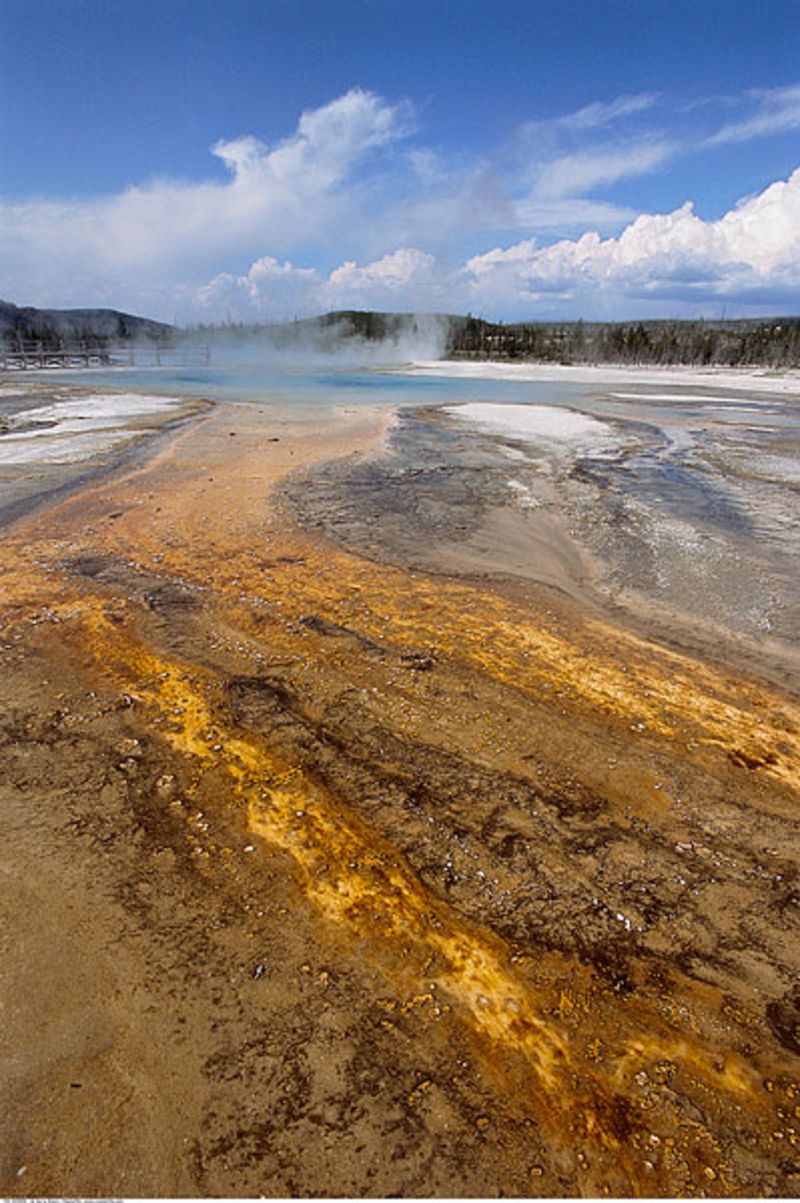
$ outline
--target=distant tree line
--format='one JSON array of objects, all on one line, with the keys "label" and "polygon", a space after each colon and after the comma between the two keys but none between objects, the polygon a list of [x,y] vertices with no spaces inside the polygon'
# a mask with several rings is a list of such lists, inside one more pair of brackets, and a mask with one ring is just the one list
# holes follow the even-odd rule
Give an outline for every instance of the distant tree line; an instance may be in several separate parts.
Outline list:
[{"label": "distant tree line", "polygon": [[348,310],[274,325],[234,323],[195,326],[191,334],[212,341],[218,336],[232,342],[262,341],[276,349],[297,346],[334,347],[351,339],[379,342],[412,338],[438,324],[444,356],[457,359],[547,362],[565,364],[611,363],[649,365],[800,367],[800,317],[761,319],[713,320],[643,320],[632,322],[544,322],[494,323],[469,315],[425,315]]},{"label": "distant tree line", "polygon": [[33,339],[47,349],[57,350],[65,344],[93,350],[133,340],[166,345],[192,341],[259,344],[278,349],[307,348],[334,350],[353,339],[374,342],[410,340],[435,333],[445,357],[460,359],[547,362],[565,364],[615,363],[636,365],[751,366],[774,368],[800,368],[800,317],[726,320],[643,320],[632,322],[543,322],[493,323],[470,315],[395,313],[348,310],[271,325],[242,323],[202,324],[185,330],[113,310],[26,310],[0,300],[0,333],[10,351]]},{"label": "distant tree line", "polygon": [[463,359],[522,360],[568,364],[610,363],[656,365],[800,367],[800,318],[720,320],[656,320],[614,323],[600,322],[492,323],[470,316],[452,319],[451,334],[447,348],[448,357]]}]

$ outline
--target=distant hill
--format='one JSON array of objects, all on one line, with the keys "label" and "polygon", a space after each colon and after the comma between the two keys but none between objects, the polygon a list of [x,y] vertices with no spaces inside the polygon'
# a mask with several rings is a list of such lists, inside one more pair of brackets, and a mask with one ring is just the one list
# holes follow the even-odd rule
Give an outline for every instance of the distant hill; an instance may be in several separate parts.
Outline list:
[{"label": "distant hill", "polygon": [[417,345],[428,343],[440,355],[449,344],[452,330],[461,319],[454,315],[341,310],[295,321],[267,324],[227,323],[223,325],[200,325],[193,328],[193,333],[214,343],[218,339],[230,344],[255,342],[279,350],[299,349],[320,352],[335,352],[352,341]]},{"label": "distant hill", "polygon": [[408,313],[344,310],[284,323],[199,325],[188,330],[111,309],[36,309],[0,301],[0,340],[13,350],[20,340],[40,340],[46,348],[77,344],[87,349],[101,349],[122,342],[147,342],[161,345],[201,343],[212,348],[223,344],[229,353],[260,346],[272,350],[334,352],[355,342],[386,343],[411,358],[444,358],[573,364],[626,363],[634,365],[757,366],[769,368],[800,368],[800,318],[793,316],[756,319],[718,320],[653,319],[629,322],[539,322],[493,323],[471,315]]},{"label": "distant hill", "polygon": [[800,319],[796,316],[728,320],[652,319],[628,322],[586,322],[582,321],[495,323],[470,315],[397,313],[345,310],[287,323],[268,325],[233,324],[197,327],[194,332],[212,343],[219,337],[234,346],[237,340],[280,349],[304,348],[320,351],[334,350],[354,340],[407,344],[411,355],[460,359],[571,364],[623,363],[632,365],[753,366],[776,368],[800,368]]},{"label": "distant hill", "polygon": [[463,319],[456,315],[401,312],[391,312],[340,310],[309,318],[271,326],[267,329],[277,338],[296,338],[303,342],[311,336],[330,333],[339,338],[359,338],[371,341],[397,340],[405,337],[423,334],[432,329],[447,333]]},{"label": "distant hill", "polygon": [[110,309],[43,309],[31,307],[19,307],[12,303],[0,300],[0,338],[11,348],[20,340],[36,340],[55,347],[63,341],[69,343],[82,343],[92,347],[101,347],[109,343],[123,341],[146,341],[163,342],[171,340],[176,333],[175,328],[167,324]]}]

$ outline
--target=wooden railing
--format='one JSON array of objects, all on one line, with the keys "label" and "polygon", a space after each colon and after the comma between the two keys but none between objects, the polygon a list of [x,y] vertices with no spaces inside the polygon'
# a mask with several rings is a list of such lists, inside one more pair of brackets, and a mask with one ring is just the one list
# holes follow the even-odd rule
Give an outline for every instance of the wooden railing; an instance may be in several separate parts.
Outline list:
[{"label": "wooden railing", "polygon": [[196,364],[207,365],[210,359],[210,350],[207,344],[170,345],[153,343],[121,344],[102,346],[89,346],[81,342],[63,342],[57,346],[34,340],[17,340],[15,346],[0,347],[0,370],[57,369],[105,367],[143,367]]}]

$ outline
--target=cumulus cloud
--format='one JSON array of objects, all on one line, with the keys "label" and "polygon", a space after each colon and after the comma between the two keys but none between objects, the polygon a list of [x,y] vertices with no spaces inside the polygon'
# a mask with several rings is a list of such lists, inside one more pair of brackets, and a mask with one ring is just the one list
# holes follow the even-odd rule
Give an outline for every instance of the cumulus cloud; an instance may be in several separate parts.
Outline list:
[{"label": "cumulus cloud", "polygon": [[197,314],[223,313],[227,318],[249,320],[279,320],[290,315],[306,315],[325,309],[356,308],[434,310],[438,299],[447,293],[444,275],[434,256],[415,248],[401,247],[377,260],[360,265],[354,260],[347,260],[327,274],[266,257],[257,260],[241,276],[223,272],[196,291],[193,308]]},{"label": "cumulus cloud", "polygon": [[[368,308],[378,308],[387,303],[391,304],[400,296],[408,303],[419,299],[430,289],[435,288],[437,281],[434,270],[436,262],[434,256],[415,248],[402,247],[378,260],[359,267],[355,261],[347,261],[330,274],[326,291],[332,302],[351,307],[359,305]],[[414,308],[416,304],[412,303],[408,306]]]},{"label": "cumulus cloud", "polygon": [[291,310],[305,313],[342,308],[380,308],[425,311],[469,309],[498,317],[522,317],[571,312],[589,317],[617,309],[629,316],[646,312],[650,303],[701,307],[715,301],[746,297],[755,304],[782,303],[800,290],[800,168],[788,180],[776,182],[759,195],[742,202],[717,221],[705,222],[688,202],[669,214],[640,214],[616,237],[604,238],[595,230],[542,247],[534,236],[472,256],[466,262],[453,265],[415,247],[402,247],[376,260],[361,265],[350,259],[327,274],[270,259],[257,260],[243,276],[220,275],[198,294],[201,302],[215,307],[222,303],[236,316],[281,318]]},{"label": "cumulus cloud", "polygon": [[144,278],[154,288],[177,279],[200,275],[214,265],[249,253],[260,243],[272,252],[286,252],[315,238],[330,237],[344,213],[352,215],[357,202],[342,187],[363,165],[369,153],[408,133],[410,112],[406,105],[391,105],[370,93],[356,88],[331,103],[302,115],[295,133],[271,149],[250,135],[217,143],[212,150],[227,167],[230,178],[224,182],[189,183],[159,180],[112,196],[83,201],[34,201],[4,205],[2,215],[2,250],[7,291],[25,298],[35,294],[39,303],[68,303],[76,300],[74,282],[94,297],[100,285],[122,297]]},{"label": "cumulus cloud", "polygon": [[554,301],[578,303],[585,312],[600,311],[606,302],[638,302],[651,299],[705,302],[743,294],[766,301],[800,288],[800,168],[786,181],[780,181],[732,209],[716,222],[707,222],[696,215],[690,202],[671,213],[639,215],[619,236],[603,240],[597,232],[588,232],[576,240],[563,240],[542,248],[531,239],[471,257],[463,271],[473,300],[492,305],[514,296],[518,307]]},{"label": "cumulus cloud", "polygon": [[199,318],[236,320],[241,319],[279,320],[288,316],[306,314],[316,307],[323,278],[315,268],[297,267],[287,261],[281,262],[269,256],[264,256],[254,262],[246,272],[240,275],[223,272],[196,290],[189,304],[193,316]]},{"label": "cumulus cloud", "polygon": [[158,180],[89,200],[41,199],[0,204],[0,254],[4,270],[0,293],[25,305],[110,305],[182,321],[234,318],[276,320],[332,308],[477,309],[498,318],[592,311],[665,299],[745,298],[781,304],[798,279],[797,175],[734,208],[717,222],[704,222],[688,204],[670,214],[642,214],[602,194],[621,181],[662,170],[680,155],[800,127],[800,85],[747,94],[734,100],[741,117],[695,142],[645,126],[662,100],[649,92],[593,102],[567,114],[525,124],[501,149],[481,156],[431,149],[412,140],[412,109],[357,88],[301,116],[293,133],[271,147],[249,134],[217,141],[211,151],[225,168],[218,177],[197,182]]},{"label": "cumulus cloud", "polygon": [[[278,264],[269,270],[270,312],[277,313],[280,297],[293,309],[321,282],[285,268],[290,258],[318,256],[323,246],[354,262],[387,262],[386,272],[396,269],[398,248],[424,245],[426,254],[457,254],[463,240],[534,229],[567,236],[591,226],[610,233],[632,217],[630,210],[583,194],[620,177],[652,169],[665,152],[661,146],[559,156],[556,144],[537,143],[520,170],[467,156],[445,156],[421,145],[396,147],[412,133],[412,110],[407,103],[391,103],[363,89],[354,89],[328,104],[303,113],[293,134],[271,147],[249,134],[217,141],[211,152],[226,168],[227,178],[193,182],[158,179],[113,195],[85,200],[33,200],[0,206],[0,250],[4,265],[3,291],[24,303],[60,305],[105,303],[152,312],[161,317],[190,317],[185,298],[204,314],[265,304],[266,289],[256,286],[242,263]],[[564,117],[563,128],[581,136],[647,108],[652,99],[640,95],[592,105]],[[328,282],[330,293],[364,298],[393,295],[389,276],[363,266]],[[415,263],[415,288],[435,294]],[[543,186],[531,185],[538,172]]]},{"label": "cumulus cloud", "polygon": [[296,133],[271,150],[251,135],[217,143],[212,150],[229,167],[235,187],[245,191],[255,183],[259,191],[280,189],[281,185],[295,192],[300,184],[315,194],[339,182],[351,164],[371,148],[384,145],[407,131],[410,112],[407,106],[390,106],[374,95],[360,89],[353,89],[340,98],[318,109],[304,112],[301,116]]}]

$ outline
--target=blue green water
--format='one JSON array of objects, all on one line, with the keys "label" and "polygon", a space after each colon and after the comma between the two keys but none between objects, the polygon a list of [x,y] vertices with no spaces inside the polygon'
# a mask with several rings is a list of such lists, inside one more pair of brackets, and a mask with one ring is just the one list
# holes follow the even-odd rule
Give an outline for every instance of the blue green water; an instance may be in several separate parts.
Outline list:
[{"label": "blue green water", "polygon": [[46,377],[58,382],[89,387],[96,391],[105,388],[179,396],[199,396],[212,400],[268,403],[299,409],[357,404],[417,405],[424,404],[446,404],[461,400],[488,400],[550,404],[579,403],[597,392],[597,387],[572,383],[536,382],[430,377],[418,373],[364,368],[244,366],[240,367],[192,366],[49,372]]}]

